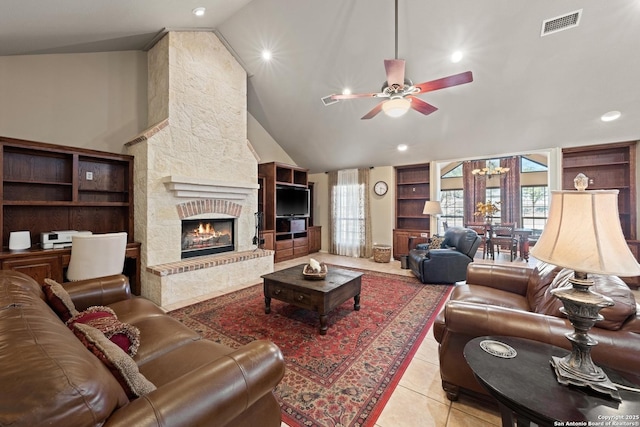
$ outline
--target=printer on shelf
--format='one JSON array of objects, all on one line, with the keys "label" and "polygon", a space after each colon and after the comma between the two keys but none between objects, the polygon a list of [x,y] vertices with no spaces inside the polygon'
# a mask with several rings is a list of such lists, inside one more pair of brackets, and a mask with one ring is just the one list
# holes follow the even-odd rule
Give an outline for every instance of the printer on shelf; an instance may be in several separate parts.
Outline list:
[{"label": "printer on shelf", "polygon": [[90,231],[64,230],[66,231],[57,231],[45,232],[41,233],[41,247],[44,249],[50,249],[67,248],[72,246],[72,237],[75,235],[90,235],[93,233]]}]

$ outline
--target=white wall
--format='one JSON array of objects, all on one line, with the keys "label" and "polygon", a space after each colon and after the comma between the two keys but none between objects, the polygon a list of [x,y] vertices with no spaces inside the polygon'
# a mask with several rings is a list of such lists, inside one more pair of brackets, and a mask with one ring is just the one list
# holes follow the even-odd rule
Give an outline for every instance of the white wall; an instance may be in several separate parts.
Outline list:
[{"label": "white wall", "polygon": [[328,183],[328,175],[324,173],[319,173],[315,174],[309,174],[308,181],[314,183],[314,198],[312,207],[313,211],[314,226],[321,226],[321,251],[328,252],[329,248],[329,206]]},{"label": "white wall", "polygon": [[280,146],[262,126],[250,113],[247,113],[247,132],[248,138],[259,157],[259,163],[279,162],[291,165],[297,165],[291,158]]},{"label": "white wall", "polygon": [[15,56],[0,57],[0,136],[54,143],[69,146],[87,148],[119,153],[123,152],[123,144],[132,139],[147,126],[147,64],[146,53],[135,51],[119,52]]},{"label": "white wall", "polygon": [[[386,166],[384,167],[376,167],[370,170],[370,195],[371,199],[372,242],[375,244],[380,244],[393,245],[393,233],[392,231],[395,226],[395,175],[393,166]],[[388,192],[382,196],[376,195],[373,191],[373,187],[377,181],[382,181],[386,182],[389,188]]]}]

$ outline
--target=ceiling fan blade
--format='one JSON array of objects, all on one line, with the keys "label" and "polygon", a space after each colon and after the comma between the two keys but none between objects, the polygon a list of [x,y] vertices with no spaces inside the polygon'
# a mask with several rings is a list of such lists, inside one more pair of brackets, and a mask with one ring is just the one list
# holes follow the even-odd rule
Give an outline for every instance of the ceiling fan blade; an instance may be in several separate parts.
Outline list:
[{"label": "ceiling fan blade", "polygon": [[382,111],[382,106],[384,102],[380,102],[379,104],[370,111],[364,116],[360,119],[364,120],[373,118],[375,116]]},{"label": "ceiling fan blade", "polygon": [[467,83],[474,81],[471,70],[463,73],[458,74],[431,81],[418,84],[413,86],[419,89],[419,93],[423,93],[437,90],[449,87]]},{"label": "ceiling fan blade", "polygon": [[411,100],[411,105],[410,103],[411,108],[425,115],[428,115],[438,110],[438,108],[414,96],[408,96],[407,98]]},{"label": "ceiling fan blade", "polygon": [[404,87],[405,73],[405,61],[401,59],[396,59],[390,60],[386,59],[384,63],[387,76],[387,83],[389,87],[393,86],[394,84],[400,87]]},{"label": "ceiling fan blade", "polygon": [[342,94],[336,94],[329,96],[334,100],[344,100],[349,99],[364,98],[368,98],[375,97],[379,95],[378,93],[369,93],[365,94],[350,94],[346,95]]}]

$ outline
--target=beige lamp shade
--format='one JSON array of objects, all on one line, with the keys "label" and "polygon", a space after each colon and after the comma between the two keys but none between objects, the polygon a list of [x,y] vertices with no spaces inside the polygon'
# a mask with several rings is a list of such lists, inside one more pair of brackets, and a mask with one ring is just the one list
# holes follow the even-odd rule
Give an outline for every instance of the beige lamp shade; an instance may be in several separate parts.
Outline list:
[{"label": "beige lamp shade", "polygon": [[552,191],[548,221],[541,236],[530,252],[537,259],[558,266],[586,273],[607,274],[632,277],[640,275],[640,266],[629,249],[622,231],[618,210],[618,190],[597,190],[593,191]]},{"label": "beige lamp shade", "polygon": [[441,205],[439,201],[426,201],[424,205],[423,212],[423,214],[428,215],[438,215],[442,214],[442,212]]}]

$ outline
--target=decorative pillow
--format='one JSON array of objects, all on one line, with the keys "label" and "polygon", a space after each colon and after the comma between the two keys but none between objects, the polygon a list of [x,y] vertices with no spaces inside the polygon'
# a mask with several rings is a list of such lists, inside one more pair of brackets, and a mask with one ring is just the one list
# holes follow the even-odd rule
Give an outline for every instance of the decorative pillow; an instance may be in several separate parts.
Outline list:
[{"label": "decorative pillow", "polygon": [[94,327],[80,323],[73,324],[73,331],[89,351],[99,358],[115,377],[123,388],[127,395],[131,400],[144,395],[156,389],[155,385],[148,380],[140,373],[138,367],[132,358],[129,356],[119,347],[106,338],[104,334]]},{"label": "decorative pillow", "polygon": [[445,238],[437,236],[433,236],[430,238],[429,245],[429,249],[440,249]]},{"label": "decorative pillow", "polygon": [[63,286],[57,282],[48,278],[45,278],[42,287],[44,293],[48,304],[56,313],[60,317],[63,322],[65,322],[70,318],[78,313],[70,296]]},{"label": "decorative pillow", "polygon": [[117,345],[130,356],[132,357],[136,354],[140,344],[140,332],[138,328],[132,325],[121,322],[117,319],[115,312],[111,308],[104,306],[92,306],[82,312],[78,313],[69,319],[66,323],[73,331],[74,324],[79,323],[91,326],[97,329],[103,333],[105,337]]}]

